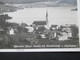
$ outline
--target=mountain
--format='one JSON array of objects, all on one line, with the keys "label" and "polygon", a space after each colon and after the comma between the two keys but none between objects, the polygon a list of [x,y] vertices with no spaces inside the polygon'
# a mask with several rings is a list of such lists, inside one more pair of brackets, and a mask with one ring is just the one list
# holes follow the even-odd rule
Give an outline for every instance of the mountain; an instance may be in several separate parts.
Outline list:
[{"label": "mountain", "polygon": [[45,1],[32,3],[28,4],[23,4],[20,6],[18,7],[25,7],[29,8],[38,7],[52,7],[65,6],[76,6],[77,5],[77,1],[75,0],[48,0],[50,1]]},{"label": "mountain", "polygon": [[63,3],[67,4],[71,4],[76,5],[77,4],[77,0],[0,0],[1,1],[5,3],[17,3],[15,4],[20,3],[22,4],[27,3],[34,3],[38,2],[51,1],[59,1],[59,4],[65,4]]},{"label": "mountain", "polygon": [[77,5],[77,0],[62,0],[58,3],[61,4],[61,3],[68,4]]}]

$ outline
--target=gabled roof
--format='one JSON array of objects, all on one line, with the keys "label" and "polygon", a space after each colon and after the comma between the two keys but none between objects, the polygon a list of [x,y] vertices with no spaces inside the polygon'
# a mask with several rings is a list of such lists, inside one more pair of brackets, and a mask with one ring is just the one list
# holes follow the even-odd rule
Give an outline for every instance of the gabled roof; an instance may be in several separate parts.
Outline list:
[{"label": "gabled roof", "polygon": [[51,25],[51,27],[57,27],[59,25]]},{"label": "gabled roof", "polygon": [[33,24],[38,25],[46,25],[46,21],[34,21]]},{"label": "gabled roof", "polygon": [[26,23],[21,23],[21,27],[25,27],[28,26]]}]

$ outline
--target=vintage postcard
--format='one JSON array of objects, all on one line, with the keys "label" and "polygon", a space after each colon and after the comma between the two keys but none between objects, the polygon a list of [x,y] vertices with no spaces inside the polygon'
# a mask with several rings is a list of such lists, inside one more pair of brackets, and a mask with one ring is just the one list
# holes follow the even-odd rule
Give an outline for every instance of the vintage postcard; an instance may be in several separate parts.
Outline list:
[{"label": "vintage postcard", "polygon": [[43,49],[71,49],[71,48],[75,49],[79,48],[79,32],[78,17],[78,13],[77,0],[0,0],[0,50],[3,49],[3,50],[8,49],[6,50],[11,49],[9,50],[18,49],[16,50],[21,49],[40,49],[38,50]]}]

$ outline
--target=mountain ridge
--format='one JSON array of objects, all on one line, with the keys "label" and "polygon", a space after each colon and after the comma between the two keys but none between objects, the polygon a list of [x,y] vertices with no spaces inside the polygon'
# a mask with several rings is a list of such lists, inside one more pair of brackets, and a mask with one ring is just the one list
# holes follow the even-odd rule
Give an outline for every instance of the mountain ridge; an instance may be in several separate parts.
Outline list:
[{"label": "mountain ridge", "polygon": [[60,1],[59,4],[63,3],[68,4],[78,5],[77,4],[77,0],[0,0],[1,1],[4,3],[17,4],[26,4],[39,2],[42,2],[49,1],[47,2],[52,1]]}]

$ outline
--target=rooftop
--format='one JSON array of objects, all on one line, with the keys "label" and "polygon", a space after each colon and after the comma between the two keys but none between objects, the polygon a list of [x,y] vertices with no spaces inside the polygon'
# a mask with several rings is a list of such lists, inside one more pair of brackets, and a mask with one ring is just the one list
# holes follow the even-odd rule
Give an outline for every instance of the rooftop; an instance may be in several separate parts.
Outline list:
[{"label": "rooftop", "polygon": [[46,25],[46,21],[34,21],[33,24],[38,25]]}]

